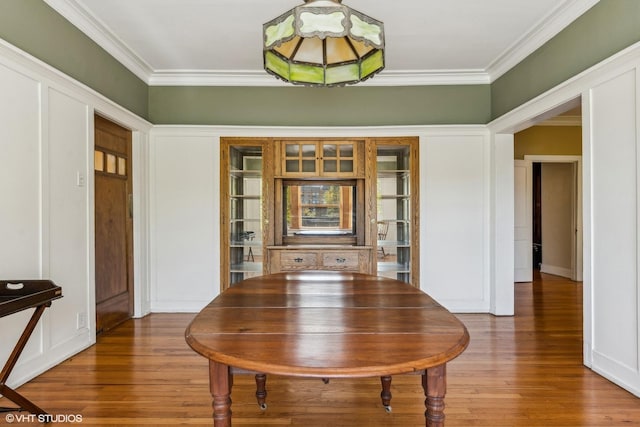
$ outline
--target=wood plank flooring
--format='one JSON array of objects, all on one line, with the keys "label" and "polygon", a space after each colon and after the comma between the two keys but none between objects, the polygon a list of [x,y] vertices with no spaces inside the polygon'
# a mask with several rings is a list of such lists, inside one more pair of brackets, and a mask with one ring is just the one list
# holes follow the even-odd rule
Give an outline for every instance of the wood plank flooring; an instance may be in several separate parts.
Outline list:
[{"label": "wood plank flooring", "polygon": [[[582,366],[582,284],[542,274],[534,284],[516,284],[516,317],[499,317],[483,314],[457,315],[469,328],[471,342],[466,352],[448,365],[448,390],[446,401],[446,426],[527,426],[640,426],[640,400]],[[131,320],[99,338],[97,345],[68,360],[21,387],[19,391],[52,414],[80,414],[82,423],[56,423],[51,425],[131,426],[146,425],[161,426],[189,425],[212,426],[210,394],[208,388],[207,361],[189,349],[184,340],[184,331],[193,314],[154,314],[141,319]],[[424,426],[424,398],[419,375],[394,376],[392,387],[392,413],[386,413],[379,402],[380,383],[378,378],[353,380],[333,379],[328,385],[317,379],[301,379],[270,376],[268,380],[268,409],[262,412],[255,402],[253,377],[239,374],[235,379],[232,404],[234,426],[403,426]],[[5,399],[0,399],[0,406],[13,406]],[[7,425],[4,414],[0,414],[0,425]],[[38,425],[24,422],[10,425]]]}]

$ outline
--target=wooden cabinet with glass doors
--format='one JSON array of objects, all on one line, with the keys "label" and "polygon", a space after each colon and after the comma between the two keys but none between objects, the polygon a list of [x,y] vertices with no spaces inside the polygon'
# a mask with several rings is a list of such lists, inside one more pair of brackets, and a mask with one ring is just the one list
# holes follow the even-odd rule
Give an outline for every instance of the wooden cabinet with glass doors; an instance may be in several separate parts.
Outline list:
[{"label": "wooden cabinet with glass doors", "polygon": [[336,139],[316,140],[298,140],[283,140],[279,142],[281,164],[276,174],[285,177],[354,177],[363,175],[363,165],[358,160],[359,154],[363,148],[364,140],[340,140]]},{"label": "wooden cabinet with glass doors", "polygon": [[221,150],[221,278],[221,288],[225,289],[233,284],[250,277],[262,275],[264,258],[263,243],[269,222],[269,211],[265,202],[269,195],[271,162],[272,156],[270,146],[264,142],[257,140],[244,140],[229,138],[222,141]]},{"label": "wooden cabinet with glass doors", "polygon": [[404,138],[392,139],[375,139],[375,149],[370,149],[371,156],[368,160],[371,166],[375,165],[375,197],[375,228],[372,233],[376,240],[377,275],[392,278],[419,286],[418,268],[419,264],[419,243],[418,234],[419,204],[418,177],[418,138]]},{"label": "wooden cabinet with glass doors", "polygon": [[419,287],[418,139],[414,137],[397,138],[316,138],[312,139],[258,138],[221,138],[221,291],[246,278],[278,271],[309,269],[356,271],[390,277]]}]

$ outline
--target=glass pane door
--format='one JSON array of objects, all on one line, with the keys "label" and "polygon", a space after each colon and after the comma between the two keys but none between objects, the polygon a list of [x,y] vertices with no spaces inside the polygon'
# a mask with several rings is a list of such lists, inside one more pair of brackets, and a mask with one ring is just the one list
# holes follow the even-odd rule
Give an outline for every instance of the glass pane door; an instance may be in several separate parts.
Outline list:
[{"label": "glass pane door", "polygon": [[346,176],[353,175],[355,171],[355,145],[350,142],[324,142],[322,145],[322,171],[324,176]]},{"label": "glass pane door", "polygon": [[411,262],[412,208],[417,208],[411,206],[411,182],[410,147],[406,145],[377,145],[377,184],[377,275],[384,276],[411,283]]},{"label": "glass pane door", "polygon": [[262,173],[263,167],[262,146],[232,146],[229,150],[229,217],[229,249],[230,273],[229,284],[231,285],[247,278],[262,274],[263,268],[262,238],[263,234],[262,226],[263,222],[262,213]]},{"label": "glass pane door", "polygon": [[317,144],[314,140],[307,142],[284,142],[283,174],[286,175],[291,174],[296,175],[316,175],[318,172],[317,165],[318,161]]}]

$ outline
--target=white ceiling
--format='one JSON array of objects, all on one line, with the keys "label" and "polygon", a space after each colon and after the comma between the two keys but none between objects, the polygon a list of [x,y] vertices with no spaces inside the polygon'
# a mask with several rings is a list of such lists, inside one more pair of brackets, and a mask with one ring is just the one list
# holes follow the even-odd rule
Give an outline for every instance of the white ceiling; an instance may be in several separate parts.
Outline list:
[{"label": "white ceiling", "polygon": [[[44,0],[147,83],[153,85],[253,85],[270,86],[284,84],[262,70],[262,24],[304,2],[297,0]],[[384,22],[386,41],[386,68],[381,74],[363,84],[376,85],[449,84],[475,84],[490,83],[539,47],[600,0],[345,0],[344,4]]]}]

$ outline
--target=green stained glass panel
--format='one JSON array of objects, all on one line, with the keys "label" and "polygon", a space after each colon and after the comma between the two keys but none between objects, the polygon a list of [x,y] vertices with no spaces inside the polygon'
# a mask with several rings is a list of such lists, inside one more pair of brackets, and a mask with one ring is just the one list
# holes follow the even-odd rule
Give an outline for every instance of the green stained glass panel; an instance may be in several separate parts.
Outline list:
[{"label": "green stained glass panel", "polygon": [[357,63],[345,65],[328,68],[326,74],[327,84],[334,84],[355,81],[359,80],[359,67]]},{"label": "green stained glass panel", "polygon": [[267,51],[265,54],[265,68],[275,73],[288,81],[290,79],[290,75],[289,64],[276,55],[271,52]]},{"label": "green stained glass panel", "polygon": [[383,52],[379,50],[369,57],[362,61],[362,72],[361,70],[362,76],[360,77],[364,78],[377,71],[383,68],[384,64]]},{"label": "green stained glass panel", "polygon": [[322,67],[303,64],[291,64],[290,70],[290,80],[295,82],[320,84],[324,83],[324,73]]}]

